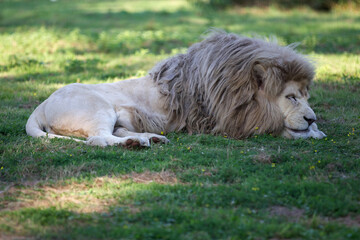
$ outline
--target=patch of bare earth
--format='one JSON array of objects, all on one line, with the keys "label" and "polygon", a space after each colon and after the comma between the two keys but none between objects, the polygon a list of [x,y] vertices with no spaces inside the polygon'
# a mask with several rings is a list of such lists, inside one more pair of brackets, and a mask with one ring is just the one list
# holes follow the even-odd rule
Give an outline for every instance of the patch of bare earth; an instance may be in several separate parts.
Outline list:
[{"label": "patch of bare earth", "polygon": [[304,216],[304,210],[293,207],[294,208],[289,208],[281,206],[273,206],[268,209],[268,210],[271,216],[278,216],[283,217],[291,221],[297,222],[298,221]]},{"label": "patch of bare earth", "polygon": [[[114,206],[118,202],[116,198],[112,196],[113,188],[108,188],[109,184],[114,185],[119,185],[128,180],[132,180],[133,182],[146,184],[150,183],[169,184],[177,184],[179,182],[174,173],[169,171],[154,172],[146,171],[141,173],[132,173],[116,177],[97,177],[91,184],[87,183],[74,183],[68,184],[63,182],[59,182],[50,186],[45,185],[45,186],[38,182],[30,182],[22,183],[19,187],[13,184],[0,193],[0,211],[15,210],[32,207],[39,208],[47,208],[51,207],[64,208],[80,213],[99,212],[104,212],[108,210],[110,206]],[[101,191],[100,195],[98,194],[93,194],[93,191]]]},{"label": "patch of bare earth", "polygon": [[360,216],[353,216],[355,217],[349,216],[344,216],[346,217],[332,218],[324,218],[324,221],[327,222],[336,222],[340,224],[344,225],[348,227],[355,227],[360,228]]},{"label": "patch of bare earth", "polygon": [[273,163],[273,160],[271,156],[264,152],[260,152],[259,154],[253,157],[253,159],[254,163],[265,164],[269,164]]},{"label": "patch of bare earth", "polygon": [[36,239],[31,237],[16,236],[4,235],[0,233],[0,239],[3,240],[31,240]]},{"label": "patch of bare earth", "polygon": [[129,174],[123,175],[122,179],[130,179],[135,182],[140,183],[146,183],[146,184],[154,182],[161,184],[176,184],[180,183],[174,173],[170,171],[153,172],[147,171],[145,171],[141,173],[134,173],[134,172]]},{"label": "patch of bare earth", "polygon": [[[267,209],[269,210],[270,216],[282,217],[289,221],[293,222],[297,222],[303,218],[305,217],[305,212],[304,210],[293,207],[294,208],[289,208],[281,206],[273,206]],[[360,227],[360,216],[349,216],[334,218],[324,217],[320,217],[319,215],[319,220],[324,223],[328,223],[331,222],[340,224],[344,225],[348,227]]]},{"label": "patch of bare earth", "polygon": [[[87,187],[83,184],[72,184],[65,186],[45,186],[41,187],[35,186],[28,188],[18,188],[14,187],[2,195],[7,195],[12,200],[6,201],[2,201],[2,205],[0,211],[10,210],[11,211],[23,208],[35,207],[36,208],[48,208],[54,206],[61,208],[72,206],[74,206],[74,209],[70,208],[76,212],[86,213],[89,212],[102,212],[108,208],[105,208],[115,203],[115,199],[98,199],[84,189]],[[82,192],[84,194],[78,194],[78,192]]]}]

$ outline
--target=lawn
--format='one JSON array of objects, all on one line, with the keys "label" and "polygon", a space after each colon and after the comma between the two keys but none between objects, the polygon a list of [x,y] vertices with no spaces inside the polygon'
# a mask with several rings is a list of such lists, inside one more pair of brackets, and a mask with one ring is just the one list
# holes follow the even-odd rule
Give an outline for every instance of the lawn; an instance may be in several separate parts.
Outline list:
[{"label": "lawn", "polygon": [[[195,8],[184,1],[156,1],[88,0],[76,1],[64,0],[52,1],[2,0],[0,7],[0,239],[277,239],[360,239],[360,14],[355,11],[337,9],[327,13],[307,9],[281,10],[274,8],[233,8],[220,12]],[[211,27],[249,36],[276,37],[282,45],[299,42],[298,51],[309,55],[316,64],[317,72],[311,91],[310,103],[317,115],[319,128],[327,134],[325,139],[288,140],[268,135],[254,136],[245,140],[236,140],[218,136],[178,133],[167,134],[172,143],[139,150],[128,150],[117,147],[92,147],[69,140],[51,139],[35,139],[26,135],[25,124],[31,112],[55,90],[69,83],[103,83],[143,76],[159,60],[184,51]]]}]

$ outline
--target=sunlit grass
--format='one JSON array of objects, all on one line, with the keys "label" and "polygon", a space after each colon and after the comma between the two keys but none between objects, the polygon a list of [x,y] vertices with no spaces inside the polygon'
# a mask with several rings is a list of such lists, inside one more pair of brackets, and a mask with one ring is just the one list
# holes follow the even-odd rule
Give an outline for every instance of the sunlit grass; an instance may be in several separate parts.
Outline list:
[{"label": "sunlit grass", "polygon": [[360,78],[360,59],[359,55],[355,54],[347,53],[342,54],[316,54],[312,55],[316,63],[317,68],[317,72],[316,79],[318,81],[331,83],[332,82],[345,84],[352,83],[357,83]]}]

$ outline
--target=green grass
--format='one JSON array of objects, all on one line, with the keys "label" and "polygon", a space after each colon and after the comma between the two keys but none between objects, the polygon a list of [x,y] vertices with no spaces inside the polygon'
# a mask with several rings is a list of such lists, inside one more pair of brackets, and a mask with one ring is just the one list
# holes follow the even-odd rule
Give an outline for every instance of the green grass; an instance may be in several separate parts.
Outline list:
[{"label": "green grass", "polygon": [[[42,1],[0,1],[0,192],[0,238],[61,239],[325,239],[360,239],[360,62],[360,14],[339,9],[329,13],[320,13],[305,9],[282,11],[277,9],[237,8],[221,12],[208,12],[195,9],[184,1]],[[111,82],[144,75],[157,61],[183,51],[200,37],[210,26],[249,36],[276,36],[282,44],[301,42],[300,51],[309,55],[317,64],[317,74],[311,90],[310,104],[317,114],[319,128],[329,135],[324,140],[289,140],[268,136],[257,136],[239,141],[218,136],[169,133],[170,144],[132,151],[116,147],[97,148],[66,140],[35,139],[27,136],[24,128],[28,117],[36,106],[43,101],[55,90],[67,84],[76,82],[89,83]]]}]

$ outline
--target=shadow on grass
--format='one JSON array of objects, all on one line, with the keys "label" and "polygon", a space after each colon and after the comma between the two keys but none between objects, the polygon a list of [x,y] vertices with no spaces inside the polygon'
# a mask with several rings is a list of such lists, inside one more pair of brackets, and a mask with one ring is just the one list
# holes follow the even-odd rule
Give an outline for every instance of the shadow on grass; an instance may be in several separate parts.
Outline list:
[{"label": "shadow on grass", "polygon": [[[260,182],[264,185],[254,191],[253,183],[234,186],[202,184],[190,185],[176,184],[178,185],[140,184],[108,178],[103,178],[80,184],[60,184],[59,189],[54,186],[45,188],[37,187],[38,194],[33,207],[0,212],[0,221],[2,215],[8,216],[8,221],[0,226],[10,232],[15,230],[15,224],[19,224],[25,231],[36,237],[45,238],[79,239],[77,238],[96,239],[106,238],[117,239],[121,237],[139,239],[178,239],[185,234],[196,235],[200,233],[208,235],[210,239],[221,238],[225,235],[247,237],[255,233],[260,237],[279,236],[305,237],[307,231],[317,235],[321,233],[328,235],[339,234],[339,227],[331,228],[335,223],[319,216],[342,216],[356,211],[357,205],[355,200],[346,199],[347,192],[352,191],[355,186],[347,184],[341,190],[327,183],[304,182],[300,183],[290,182],[285,184]],[[306,213],[299,220],[269,216],[268,207],[281,205],[302,207]],[[358,237],[359,233],[355,228],[341,226],[341,236],[351,233]],[[31,199],[31,190],[24,189],[21,195]],[[308,224],[318,217],[317,222],[326,228],[321,228],[314,224]],[[334,190],[338,195],[337,199],[332,197]],[[51,201],[50,206],[46,201]]]}]

